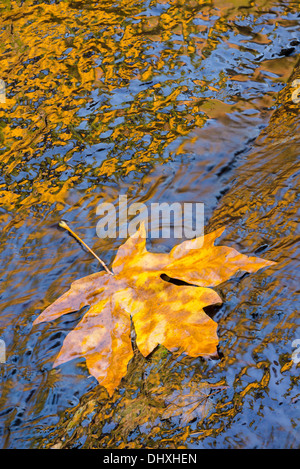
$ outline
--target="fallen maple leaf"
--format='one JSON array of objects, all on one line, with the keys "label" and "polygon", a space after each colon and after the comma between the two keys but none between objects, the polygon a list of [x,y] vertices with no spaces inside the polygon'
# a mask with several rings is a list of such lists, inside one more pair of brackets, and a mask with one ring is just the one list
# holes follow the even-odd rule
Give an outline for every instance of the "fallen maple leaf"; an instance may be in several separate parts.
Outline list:
[{"label": "fallen maple leaf", "polygon": [[188,424],[195,419],[202,420],[206,417],[209,411],[214,407],[209,397],[211,386],[207,383],[197,383],[197,384],[183,388],[174,390],[165,400],[166,407],[161,416],[161,420],[167,419],[178,418],[180,427]]},{"label": "fallen maple leaf", "polygon": [[[216,355],[218,342],[217,331],[217,323],[204,313],[203,308],[210,305],[223,303],[218,294],[211,288],[229,279],[238,271],[255,272],[263,267],[272,265],[274,262],[244,255],[232,248],[224,246],[215,246],[214,242],[223,232],[225,228],[219,229],[202,237],[186,241],[174,247],[169,254],[151,253],[146,250],[146,233],[143,223],[139,230],[119,248],[112,266],[114,276],[104,272],[96,273],[73,282],[70,289],[39,315],[34,324],[54,320],[64,314],[79,310],[88,304],[90,307],[76,327],[68,334],[56,359],[54,367],[75,358],[85,356],[87,366],[90,372],[107,390],[111,396],[126,372],[128,363],[133,356],[131,340],[131,319],[134,325],[137,345],[141,353],[147,357],[159,343],[164,346],[171,352],[185,353],[192,357]],[[165,280],[163,276],[183,280],[191,285],[177,286]]]}]

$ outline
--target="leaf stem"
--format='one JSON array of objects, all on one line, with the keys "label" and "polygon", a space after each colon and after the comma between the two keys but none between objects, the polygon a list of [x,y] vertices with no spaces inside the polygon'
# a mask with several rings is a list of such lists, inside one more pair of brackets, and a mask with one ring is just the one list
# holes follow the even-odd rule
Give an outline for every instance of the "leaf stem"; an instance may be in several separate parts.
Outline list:
[{"label": "leaf stem", "polygon": [[60,227],[65,229],[82,244],[98,261],[101,264],[108,274],[113,275],[113,274],[106,265],[95,253],[74,231],[70,228],[64,220],[59,221],[59,225]]}]

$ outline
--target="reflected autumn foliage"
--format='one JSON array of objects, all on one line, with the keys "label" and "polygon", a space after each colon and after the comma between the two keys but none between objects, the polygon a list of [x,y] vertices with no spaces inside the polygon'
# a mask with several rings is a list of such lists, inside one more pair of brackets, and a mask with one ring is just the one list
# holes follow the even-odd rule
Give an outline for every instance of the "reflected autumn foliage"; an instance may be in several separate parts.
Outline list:
[{"label": "reflected autumn foliage", "polygon": [[[261,0],[252,8],[248,0],[204,2],[200,0],[112,1],[27,1],[2,2],[1,10],[2,24],[0,32],[0,75],[7,85],[7,101],[0,109],[0,165],[3,178],[0,184],[2,205],[8,209],[30,207],[36,203],[50,205],[57,202],[63,203],[69,188],[88,180],[89,188],[108,178],[125,176],[134,171],[145,172],[156,163],[161,163],[169,159],[185,137],[205,123],[208,118],[243,108],[252,107],[251,96],[241,96],[241,88],[246,80],[262,82],[267,77],[258,75],[257,67],[251,62],[257,58],[257,51],[251,50],[251,44],[264,48],[272,42],[258,18],[265,12],[265,1]],[[228,57],[243,47],[250,54],[248,70],[243,70],[237,59]],[[257,30],[255,34],[245,25],[250,12],[257,19]],[[282,19],[270,16],[267,20],[269,29],[276,30]],[[222,50],[214,57],[210,57],[225,40],[226,44],[224,60],[219,61]],[[271,102],[266,95],[258,107]],[[292,10],[292,6],[282,12],[283,17]],[[228,60],[236,64],[236,68],[229,67]],[[224,101],[225,89],[229,98]]]},{"label": "reflected autumn foliage", "polygon": [[[294,420],[298,402],[298,371],[291,361],[291,344],[298,330],[297,273],[299,253],[297,238],[299,135],[299,106],[291,102],[291,82],[299,77],[296,54],[299,49],[298,1],[245,0],[127,1],[2,0],[0,7],[0,78],[6,83],[6,103],[0,103],[0,176],[1,258],[3,274],[1,281],[1,332],[7,344],[8,365],[0,370],[1,388],[0,405],[5,428],[3,447],[34,447],[101,448],[260,447],[297,447],[299,439]],[[210,230],[228,226],[225,243],[243,252],[278,261],[274,274],[259,273],[225,282],[218,291],[225,303],[215,315],[223,358],[213,362],[181,357],[173,363],[167,350],[159,347],[147,358],[135,351],[121,386],[111,397],[87,375],[85,362],[69,361],[61,374],[51,367],[66,335],[73,330],[79,314],[71,312],[32,331],[32,321],[75,280],[95,273],[97,267],[86,253],[50,225],[65,215],[108,264],[119,246],[117,240],[95,240],[95,209],[98,202],[115,202],[120,192],[126,193],[131,202],[204,201]]]}]

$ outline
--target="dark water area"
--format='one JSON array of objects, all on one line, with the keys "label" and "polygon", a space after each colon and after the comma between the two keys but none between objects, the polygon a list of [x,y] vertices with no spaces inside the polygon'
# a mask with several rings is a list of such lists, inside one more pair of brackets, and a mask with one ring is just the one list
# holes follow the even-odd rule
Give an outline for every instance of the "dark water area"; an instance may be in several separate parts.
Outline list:
[{"label": "dark water area", "polygon": [[[295,82],[300,78],[299,2],[289,1],[250,0],[177,1],[1,1],[0,6],[0,77],[5,85],[5,103],[0,101],[0,221],[1,227],[0,338],[5,347],[5,359],[0,365],[0,448],[284,448],[299,449],[299,364],[292,357],[297,339],[300,343],[299,314],[299,108]],[[218,243],[276,262],[275,266],[229,280],[216,288],[223,301],[221,308],[208,312],[218,324],[219,359],[176,357],[160,348],[148,358],[133,359],[123,380],[111,398],[88,371],[84,358],[75,359],[53,369],[53,363],[67,334],[76,326],[85,311],[72,312],[54,321],[33,326],[33,321],[76,280],[100,270],[98,262],[57,224],[62,218],[110,266],[123,239],[102,239],[97,236],[97,206],[105,201],[117,207],[120,194],[127,196],[128,203],[202,202],[205,210],[205,232],[227,226]],[[166,403],[173,392],[198,398],[202,388],[210,396],[190,418],[187,410],[166,414]],[[179,240],[172,239],[148,239],[147,248],[155,252],[168,252]]]}]

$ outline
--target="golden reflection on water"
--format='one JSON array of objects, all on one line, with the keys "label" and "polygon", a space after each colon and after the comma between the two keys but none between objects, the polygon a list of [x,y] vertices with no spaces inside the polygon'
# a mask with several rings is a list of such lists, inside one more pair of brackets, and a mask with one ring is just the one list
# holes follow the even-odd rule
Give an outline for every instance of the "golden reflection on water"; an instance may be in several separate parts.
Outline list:
[{"label": "golden reflection on water", "polygon": [[[216,440],[221,447],[270,447],[280,440],[283,447],[295,446],[297,439],[293,414],[297,401],[297,372],[289,359],[290,344],[297,330],[296,236],[298,203],[299,109],[291,100],[291,80],[300,77],[297,65],[298,2],[258,0],[166,1],[8,1],[1,3],[0,52],[0,77],[6,83],[6,103],[0,104],[0,180],[1,260],[3,268],[0,326],[7,342],[9,360],[2,376],[1,404],[5,421],[4,446],[79,446],[85,443],[87,447],[214,447]],[[95,208],[100,201],[116,201],[121,188],[132,201],[188,200],[205,201],[210,230],[228,224],[225,242],[248,254],[266,248],[261,256],[280,263],[271,275],[264,273],[222,286],[225,307],[216,315],[224,358],[215,364],[185,359],[176,364],[163,349],[144,362],[138,355],[130,366],[122,389],[111,400],[87,379],[84,362],[63,371],[50,369],[66,332],[75,325],[78,315],[39,329],[32,329],[32,319],[75,280],[99,269],[73,241],[50,225],[65,215],[79,234],[110,264],[120,240],[98,240],[95,234]],[[214,395],[207,420],[198,413],[196,421],[180,427],[175,419],[161,419],[166,395],[208,381],[222,388]],[[49,419],[66,410],[58,427],[51,434]],[[252,148],[249,143],[264,128]],[[153,243],[154,248],[165,249],[169,247]],[[83,400],[75,406],[78,393]]]},{"label": "golden reflection on water", "polygon": [[[254,6],[247,0],[224,2],[219,0],[209,3],[195,0],[183,1],[127,1],[113,3],[105,1],[80,2],[76,1],[49,2],[17,1],[2,4],[1,53],[0,75],[6,84],[7,99],[0,112],[1,170],[4,177],[0,187],[2,205],[11,210],[14,206],[25,208],[37,204],[62,204],[70,188],[88,178],[90,186],[111,177],[123,177],[134,171],[143,171],[170,158],[179,144],[194,130],[203,126],[208,118],[216,118],[235,111],[269,108],[274,100],[274,92],[250,93],[261,83],[265,83],[271,74],[274,84],[286,79],[295,62],[294,56],[277,61],[269,57],[261,58],[265,48],[271,45],[279,27],[286,24],[292,28],[295,22],[285,17],[294,9],[291,2],[279,13],[267,14],[271,2],[259,1]],[[245,54],[244,64],[239,59],[239,54]],[[254,25],[248,26],[250,17]]]}]

